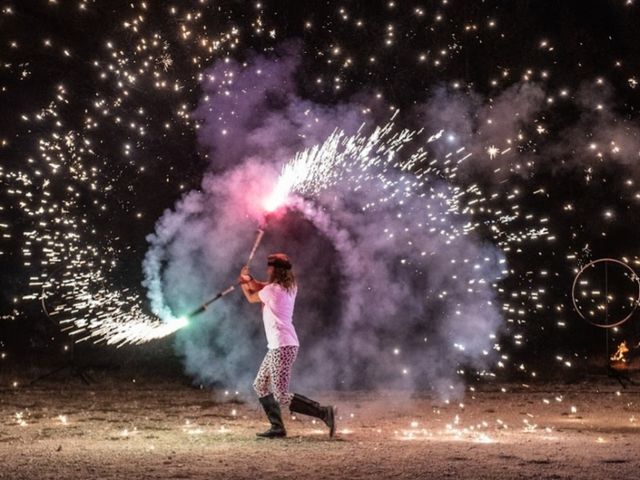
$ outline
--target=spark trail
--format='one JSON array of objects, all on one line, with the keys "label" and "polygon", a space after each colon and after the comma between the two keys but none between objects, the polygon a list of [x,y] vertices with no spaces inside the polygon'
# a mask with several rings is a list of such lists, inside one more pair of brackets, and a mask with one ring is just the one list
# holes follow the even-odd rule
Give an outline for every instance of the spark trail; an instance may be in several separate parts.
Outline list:
[{"label": "spark trail", "polygon": [[[542,235],[547,232],[533,229],[507,234],[502,230],[511,221],[503,216],[483,222],[474,222],[472,216],[474,204],[488,200],[475,184],[464,189],[453,184],[459,165],[470,157],[463,147],[447,154],[443,160],[435,158],[427,161],[428,151],[424,146],[441,140],[442,130],[426,139],[421,139],[423,131],[396,129],[393,116],[390,122],[374,128],[371,134],[364,134],[364,125],[351,137],[340,130],[335,131],[322,143],[298,152],[289,162],[285,163],[272,191],[263,195],[262,205],[266,213],[285,207],[296,208],[295,196],[318,202],[319,195],[339,183],[349,183],[354,193],[371,181],[380,182],[386,195],[362,206],[363,214],[381,204],[397,203],[394,208],[400,216],[408,196],[422,196],[426,221],[419,223],[420,230],[439,231],[449,244],[459,237],[473,232],[478,226],[490,224],[495,239],[505,245],[532,236]],[[175,315],[164,300],[162,274],[164,250],[156,248],[147,254],[145,272],[153,316],[145,314],[139,296],[106,288],[95,288],[105,282],[103,269],[84,271],[80,268],[96,259],[76,259],[62,276],[58,288],[51,282],[45,282],[43,289],[45,295],[54,298],[57,304],[50,314],[63,317],[60,323],[79,341],[89,340],[119,345],[143,343],[169,335],[189,324],[185,317]],[[470,217],[461,229],[458,222],[448,221],[446,217],[452,215]],[[432,201],[442,205],[437,215],[430,213]],[[432,187],[435,180],[441,185],[437,190]]]}]

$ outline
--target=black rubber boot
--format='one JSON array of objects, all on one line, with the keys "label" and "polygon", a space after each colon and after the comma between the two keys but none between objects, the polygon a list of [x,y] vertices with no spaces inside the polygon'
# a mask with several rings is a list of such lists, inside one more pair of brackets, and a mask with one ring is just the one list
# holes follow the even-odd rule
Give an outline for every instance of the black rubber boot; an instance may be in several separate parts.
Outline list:
[{"label": "black rubber boot", "polygon": [[270,421],[271,425],[270,429],[264,432],[255,434],[259,437],[266,438],[280,438],[286,436],[286,432],[282,418],[280,406],[272,393],[258,399],[263,407],[269,421]]},{"label": "black rubber boot", "polygon": [[290,404],[290,409],[292,412],[299,413],[317,418],[323,421],[329,428],[329,433],[330,437],[334,437],[336,428],[335,415],[335,407],[331,406],[322,406],[317,402],[296,393],[293,397]]}]

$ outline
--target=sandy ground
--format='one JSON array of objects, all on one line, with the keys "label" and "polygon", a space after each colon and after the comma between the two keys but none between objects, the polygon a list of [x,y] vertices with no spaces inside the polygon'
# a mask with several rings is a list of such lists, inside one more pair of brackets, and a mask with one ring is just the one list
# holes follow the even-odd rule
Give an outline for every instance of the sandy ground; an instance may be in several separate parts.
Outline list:
[{"label": "sandy ground", "polygon": [[329,439],[325,428],[309,419],[287,419],[288,438],[281,440],[257,440],[253,434],[267,425],[255,400],[244,403],[234,399],[234,392],[211,392],[176,383],[104,380],[87,386],[74,379],[6,390],[0,392],[0,478],[21,479],[210,478],[467,478],[471,479],[542,478],[628,478],[640,478],[640,387],[623,388],[608,379],[575,385],[546,385],[542,386],[492,385],[468,394],[463,403],[445,403],[427,394],[420,395],[398,392],[323,392],[317,395],[320,400],[336,402],[341,412],[338,437]]}]

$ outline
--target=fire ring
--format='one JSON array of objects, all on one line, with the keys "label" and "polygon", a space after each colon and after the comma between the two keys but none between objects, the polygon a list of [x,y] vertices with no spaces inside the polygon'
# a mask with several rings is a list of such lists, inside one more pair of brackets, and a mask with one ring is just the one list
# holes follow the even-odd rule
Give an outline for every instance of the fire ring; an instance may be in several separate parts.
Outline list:
[{"label": "fire ring", "polygon": [[[574,279],[572,287],[572,300],[574,308],[580,317],[596,327],[605,328],[611,328],[619,326],[626,322],[635,312],[640,302],[640,279],[634,270],[630,266],[623,262],[616,259],[608,258],[602,258],[593,261],[585,265],[577,274]],[[576,300],[575,291],[579,278],[586,269],[596,264],[606,262],[612,262],[623,266],[627,271],[631,272],[631,280],[636,282],[638,287],[637,296],[636,300],[633,303],[633,307],[629,314],[620,320],[614,323],[597,323],[585,317],[578,307]]]}]

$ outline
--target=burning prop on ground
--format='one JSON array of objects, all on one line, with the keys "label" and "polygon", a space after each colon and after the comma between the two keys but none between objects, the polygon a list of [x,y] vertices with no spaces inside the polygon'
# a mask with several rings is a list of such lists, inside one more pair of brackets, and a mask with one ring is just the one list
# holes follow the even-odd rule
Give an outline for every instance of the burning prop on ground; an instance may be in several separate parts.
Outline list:
[{"label": "burning prop on ground", "polygon": [[627,341],[625,340],[618,345],[616,352],[611,355],[609,359],[610,366],[613,370],[622,371],[630,371],[628,370],[640,371],[640,342],[636,345],[629,346]]},{"label": "burning prop on ground", "polygon": [[617,364],[621,364],[626,366],[628,363],[628,359],[627,354],[629,353],[629,349],[627,345],[626,341],[622,341],[619,345],[617,350],[610,358],[611,363],[612,361],[612,366]]}]

